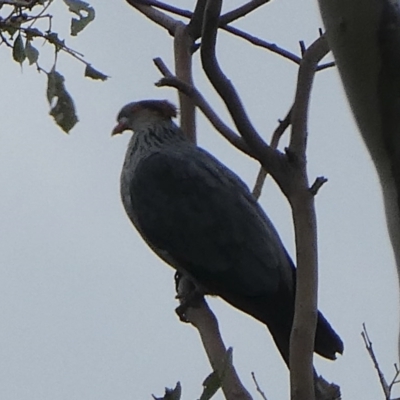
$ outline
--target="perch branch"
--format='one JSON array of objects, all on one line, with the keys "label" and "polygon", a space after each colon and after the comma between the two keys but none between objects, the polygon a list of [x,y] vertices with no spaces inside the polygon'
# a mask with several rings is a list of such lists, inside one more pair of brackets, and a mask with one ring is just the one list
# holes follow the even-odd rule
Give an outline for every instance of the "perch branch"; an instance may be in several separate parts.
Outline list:
[{"label": "perch branch", "polygon": [[199,308],[188,308],[186,316],[192,325],[198,330],[204,347],[210,362],[214,371],[218,371],[223,376],[222,385],[222,389],[227,400],[252,400],[252,398],[246,389],[242,384],[232,363],[222,363],[226,358],[227,350],[224,344],[220,333],[217,319],[205,301],[203,300]]},{"label": "perch branch", "polygon": [[251,400],[253,399],[242,384],[238,376],[231,360],[227,360],[228,353],[223,341],[220,333],[217,319],[209,307],[202,294],[198,293],[192,282],[186,277],[178,273],[175,275],[177,296],[181,304],[177,309],[177,313],[182,321],[192,324],[198,331],[208,358],[213,370],[217,372],[221,382],[221,387],[227,400]]}]

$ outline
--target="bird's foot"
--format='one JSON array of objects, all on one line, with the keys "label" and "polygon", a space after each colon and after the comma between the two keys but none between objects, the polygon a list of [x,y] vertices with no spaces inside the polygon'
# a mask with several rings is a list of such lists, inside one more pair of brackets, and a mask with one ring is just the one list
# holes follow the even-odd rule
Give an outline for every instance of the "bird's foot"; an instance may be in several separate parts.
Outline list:
[{"label": "bird's foot", "polygon": [[176,272],[175,277],[175,284],[177,293],[176,298],[180,301],[180,305],[175,309],[176,314],[177,314],[182,322],[190,323],[186,315],[188,309],[192,307],[192,308],[196,308],[200,307],[201,302],[204,298],[203,294],[198,290],[193,282],[185,276],[178,272]]}]

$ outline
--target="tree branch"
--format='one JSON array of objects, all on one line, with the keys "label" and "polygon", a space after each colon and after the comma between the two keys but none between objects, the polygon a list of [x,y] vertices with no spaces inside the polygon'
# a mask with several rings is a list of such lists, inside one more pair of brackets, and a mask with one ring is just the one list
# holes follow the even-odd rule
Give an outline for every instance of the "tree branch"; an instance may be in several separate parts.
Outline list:
[{"label": "tree branch", "polygon": [[191,19],[188,25],[188,30],[193,39],[194,40],[195,40],[200,37],[202,28],[203,18],[205,8],[207,1],[208,0],[198,0],[194,11],[191,17]]},{"label": "tree branch", "polygon": [[[219,21],[218,25],[221,29],[226,31],[247,41],[258,47],[263,48],[281,56],[299,65],[302,58],[286,50],[281,48],[275,44],[266,41],[256,37],[237,28],[227,25],[225,25]],[[149,0],[144,4],[150,5],[163,10],[173,13],[173,14],[187,18],[192,18],[194,14],[190,11],[181,9],[166,4],[156,0]],[[193,39],[197,39],[201,36],[201,32],[192,30]],[[128,2],[134,0],[127,0]]]},{"label": "tree branch", "polygon": [[[192,78],[192,50],[193,40],[185,24],[179,21],[176,26],[174,38],[174,51],[176,76],[184,82],[191,85],[193,81]],[[190,98],[181,92],[178,92],[181,113],[180,114],[180,125],[182,129],[192,142],[196,143],[196,133],[195,110],[195,106]]]},{"label": "tree branch", "polygon": [[295,234],[297,267],[295,311],[290,341],[290,362],[291,400],[311,400],[315,398],[314,381],[313,356],[317,317],[318,272],[317,227],[314,203],[314,197],[309,188],[306,163],[307,123],[310,94],[313,80],[318,63],[329,51],[325,38],[322,36],[313,43],[305,52],[299,70],[295,101],[291,112],[292,131],[288,154],[293,170],[293,179],[288,199],[291,203]]},{"label": "tree branch", "polygon": [[300,64],[298,75],[298,79],[294,105],[292,112],[292,133],[289,147],[289,151],[294,154],[305,155],[306,148],[307,132],[308,109],[313,80],[319,62],[329,51],[328,43],[325,37],[321,36],[307,49]]},{"label": "tree branch", "polygon": [[173,87],[190,97],[196,105],[200,109],[216,130],[234,146],[246,154],[253,158],[257,157],[251,151],[243,139],[223,122],[209,104],[198,90],[193,85],[189,85],[181,81],[171,73],[165,64],[159,57],[153,60],[158,69],[165,76],[160,81],[156,83],[156,86],[162,87],[164,86]]},{"label": "tree branch", "polygon": [[268,42],[264,40],[252,35],[232,26],[223,26],[220,28],[249,42],[258,47],[260,47],[270,51],[283,57],[299,65],[302,58],[284,49],[273,43]]},{"label": "tree branch", "polygon": [[391,390],[389,389],[391,389],[385,378],[383,373],[380,367],[374,352],[372,345],[372,343],[369,338],[368,332],[367,332],[365,324],[363,324],[363,330],[361,333],[361,335],[364,341],[366,348],[371,359],[378,374],[379,380],[381,384],[381,386],[384,392],[386,400],[390,400]]},{"label": "tree branch", "polygon": [[194,308],[190,307],[185,314],[189,322],[198,330],[205,350],[213,370],[218,372],[222,380],[222,389],[227,400],[252,400],[251,396],[242,384],[232,363],[223,363],[226,358],[227,350],[224,344],[220,333],[217,319],[203,298],[199,308]]},{"label": "tree branch", "polygon": [[[270,147],[273,149],[277,149],[280,139],[286,130],[289,126],[291,122],[291,108],[284,119],[280,121],[278,126],[275,130],[272,136],[270,143]],[[258,200],[261,195],[263,185],[268,174],[268,172],[261,166],[258,173],[254,187],[252,191],[253,196]]]},{"label": "tree branch", "polygon": [[203,27],[201,53],[201,59],[204,70],[209,80],[217,92],[224,102],[240,134],[252,150],[267,171],[269,171],[285,193],[286,189],[280,185],[286,181],[282,177],[286,175],[285,160],[284,156],[277,151],[270,148],[259,135],[253,126],[234,87],[224,74],[220,67],[216,57],[215,50],[217,31],[222,2],[221,0],[208,1],[206,7]]},{"label": "tree branch", "polygon": [[247,3],[221,16],[220,20],[220,24],[222,25],[226,25],[236,20],[245,16],[256,9],[265,4],[269,2],[271,0],[252,0]]},{"label": "tree branch", "polygon": [[182,322],[190,323],[198,330],[205,350],[213,371],[217,372],[221,383],[221,387],[227,400],[252,400],[250,395],[242,384],[238,376],[231,360],[227,359],[228,353],[223,341],[220,333],[217,319],[209,307],[202,294],[198,292],[194,284],[184,275],[177,273],[175,276],[176,291],[180,304],[176,311]]},{"label": "tree branch", "polygon": [[172,18],[152,7],[148,5],[145,5],[143,1],[137,0],[126,0],[132,7],[136,9],[148,18],[154,22],[167,30],[171,36],[174,36],[176,28],[178,21]]}]

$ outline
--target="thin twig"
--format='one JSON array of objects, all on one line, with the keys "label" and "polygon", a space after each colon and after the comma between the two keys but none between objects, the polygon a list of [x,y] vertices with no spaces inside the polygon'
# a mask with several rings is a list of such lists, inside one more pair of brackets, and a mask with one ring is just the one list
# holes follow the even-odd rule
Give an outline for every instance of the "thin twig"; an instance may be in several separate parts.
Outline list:
[{"label": "thin twig", "polygon": [[157,0],[127,0],[129,4],[134,5],[131,3],[135,3],[138,5],[143,5],[148,6],[155,7],[161,10],[180,16],[188,18],[192,18],[193,14],[191,11],[182,9],[165,3]]},{"label": "thin twig", "polygon": [[400,374],[400,370],[398,369],[397,364],[394,364],[395,370],[395,374],[390,384],[389,385],[389,392],[391,393],[393,386],[399,383],[400,383],[400,381],[396,379],[398,378]]},{"label": "thin twig", "polygon": [[386,400],[390,400],[390,389],[391,389],[387,383],[387,382],[382,371],[381,370],[373,349],[372,347],[372,343],[369,338],[368,332],[367,331],[366,326],[363,322],[363,330],[361,333],[361,335],[364,341],[367,350],[373,363],[378,375]]},{"label": "thin twig", "polygon": [[258,383],[254,372],[251,372],[252,378],[255,384],[257,392],[259,393],[263,400],[267,400],[267,398],[265,394],[260,387]]},{"label": "thin twig", "polygon": [[[291,108],[284,119],[280,121],[278,126],[275,130],[272,136],[270,143],[270,147],[277,150],[280,139],[290,124]],[[265,182],[268,172],[261,165],[260,167],[252,193],[254,197],[258,200],[261,195],[263,186]]]},{"label": "thin twig", "polygon": [[322,64],[317,67],[316,71],[321,71],[326,69],[331,68],[336,66],[335,62],[330,62]]},{"label": "thin twig", "polygon": [[220,28],[249,42],[258,47],[260,47],[270,51],[283,57],[297,64],[300,64],[301,58],[298,56],[284,49],[273,43],[271,43],[257,37],[247,33],[235,27],[229,26],[223,26]]},{"label": "thin twig", "polygon": [[318,193],[319,189],[329,180],[327,178],[320,176],[322,177],[317,177],[316,179],[310,188],[311,189],[309,189],[313,196],[314,196]]},{"label": "thin twig", "polygon": [[167,30],[171,36],[173,36],[176,28],[177,21],[174,19],[168,16],[164,13],[148,5],[142,1],[126,0],[130,5],[139,11],[152,21],[161,26]]},{"label": "thin twig", "polygon": [[[260,47],[279,55],[297,64],[300,64],[301,58],[294,54],[284,49],[273,43],[268,42],[234,27],[227,25],[225,25],[219,20],[218,25],[221,29],[226,31],[249,42],[258,47]],[[156,0],[140,1],[136,0],[127,0],[129,4],[136,8],[143,13],[144,9],[139,9],[136,5],[146,7],[152,6],[182,17],[188,18],[192,18],[193,13],[190,11],[177,8]],[[197,31],[195,35],[193,32],[193,38],[196,39],[200,36],[200,32]],[[151,18],[154,22],[158,23],[155,19]]]},{"label": "thin twig", "polygon": [[263,5],[269,2],[271,0],[252,0],[247,3],[221,16],[220,21],[221,25],[226,25],[245,16],[258,8]]}]

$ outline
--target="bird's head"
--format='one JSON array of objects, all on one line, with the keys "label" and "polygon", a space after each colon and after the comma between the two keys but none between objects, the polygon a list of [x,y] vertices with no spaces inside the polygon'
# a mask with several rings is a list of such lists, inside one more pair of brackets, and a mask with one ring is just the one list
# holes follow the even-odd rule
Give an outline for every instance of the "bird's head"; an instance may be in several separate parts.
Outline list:
[{"label": "bird's head", "polygon": [[117,124],[113,130],[112,135],[120,134],[127,130],[137,131],[148,127],[157,123],[168,121],[177,116],[177,110],[175,106],[166,100],[145,100],[137,102],[133,102],[126,105],[121,109],[117,117]]}]

